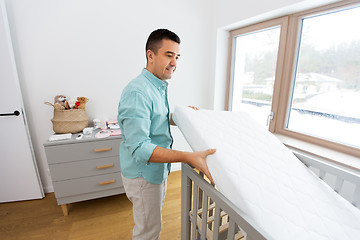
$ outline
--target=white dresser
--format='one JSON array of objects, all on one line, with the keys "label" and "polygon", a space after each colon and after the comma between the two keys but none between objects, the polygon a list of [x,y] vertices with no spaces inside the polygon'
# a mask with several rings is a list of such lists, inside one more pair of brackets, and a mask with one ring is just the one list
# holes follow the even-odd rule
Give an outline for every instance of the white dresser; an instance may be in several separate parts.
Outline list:
[{"label": "white dresser", "polygon": [[53,185],[56,198],[59,206],[61,205],[64,216],[68,216],[68,204],[75,202],[113,195],[125,192],[122,184],[120,167],[119,152],[119,147],[122,140],[120,136],[116,136],[98,139],[94,137],[95,131],[90,138],[83,137],[81,140],[75,140],[76,134],[73,134],[72,140],[67,140],[51,142],[46,142],[44,145]]}]

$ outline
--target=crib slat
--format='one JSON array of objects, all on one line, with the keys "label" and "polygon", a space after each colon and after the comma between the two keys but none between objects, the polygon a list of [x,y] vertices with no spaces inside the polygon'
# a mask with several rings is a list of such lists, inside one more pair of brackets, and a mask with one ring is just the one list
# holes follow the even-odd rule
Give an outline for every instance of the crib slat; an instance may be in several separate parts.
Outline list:
[{"label": "crib slat", "polygon": [[192,220],[191,218],[192,224],[192,239],[197,239],[197,234],[196,236],[197,229],[196,224],[197,226],[197,217],[198,199],[198,186],[194,181],[193,196],[193,207],[192,212],[193,210],[192,216]]},{"label": "crib slat", "polygon": [[[214,216],[209,216],[211,217],[208,216],[207,220],[207,224],[209,224],[213,222],[214,222]],[[223,211],[221,211],[220,215],[220,219],[228,215]],[[191,215],[192,217],[192,212]],[[201,212],[202,214],[202,211]]]},{"label": "crib slat", "polygon": [[217,204],[216,203],[215,208],[214,221],[213,236],[213,240],[218,240],[219,238],[219,232],[220,218],[220,214],[221,210]]},{"label": "crib slat", "polygon": [[359,207],[360,205],[360,185],[358,185],[360,184],[356,185],[356,189],[355,189],[353,198],[353,202],[352,202],[354,206]]},{"label": "crib slat", "polygon": [[344,180],[345,179],[341,178],[338,176],[336,179],[336,183],[334,189],[337,193],[341,193],[340,192],[343,186]]},{"label": "crib slat", "polygon": [[229,227],[227,237],[227,239],[231,239],[233,240],[235,235],[235,222],[234,220],[230,218],[229,221],[230,219],[229,223]]},{"label": "crib slat", "polygon": [[319,176],[320,179],[324,180],[326,172],[325,171],[320,169]]},{"label": "crib slat", "polygon": [[[210,203],[212,204],[208,205],[208,211],[213,210],[215,207],[215,203]],[[198,214],[201,214],[203,211],[203,209],[201,208],[198,209]]]},{"label": "crib slat", "polygon": [[208,203],[208,194],[207,196],[206,192],[202,192],[204,193],[203,198],[203,202],[202,207],[203,205],[202,219],[202,223],[201,236],[201,240],[206,240],[207,220]]},{"label": "crib slat", "polygon": [[187,176],[186,176],[184,171],[180,174],[182,174],[181,179],[182,188],[181,189],[181,239],[184,240],[190,240],[191,235],[190,237],[191,232],[189,212],[191,208],[192,188],[192,183],[191,179]]},{"label": "crib slat", "polygon": [[240,240],[245,238],[244,234],[240,231],[235,234],[235,238],[233,239],[237,240]]}]

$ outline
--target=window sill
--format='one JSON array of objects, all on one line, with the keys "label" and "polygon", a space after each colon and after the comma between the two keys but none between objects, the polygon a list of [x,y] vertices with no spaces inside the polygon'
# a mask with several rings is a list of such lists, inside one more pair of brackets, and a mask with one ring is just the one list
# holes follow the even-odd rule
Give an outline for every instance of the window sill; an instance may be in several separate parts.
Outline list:
[{"label": "window sill", "polygon": [[310,156],[315,158],[319,158],[326,161],[334,163],[338,165],[344,166],[353,170],[360,172],[360,158],[347,154],[333,150],[313,144],[304,141],[279,134],[274,134],[281,142],[291,150],[294,150]]}]

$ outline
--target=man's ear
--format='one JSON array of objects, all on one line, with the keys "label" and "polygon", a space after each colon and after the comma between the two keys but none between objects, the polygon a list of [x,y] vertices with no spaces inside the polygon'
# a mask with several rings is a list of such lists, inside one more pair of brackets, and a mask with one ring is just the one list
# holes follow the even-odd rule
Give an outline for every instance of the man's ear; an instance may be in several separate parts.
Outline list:
[{"label": "man's ear", "polygon": [[154,58],[154,52],[150,50],[147,50],[146,53],[148,62],[152,63]]}]

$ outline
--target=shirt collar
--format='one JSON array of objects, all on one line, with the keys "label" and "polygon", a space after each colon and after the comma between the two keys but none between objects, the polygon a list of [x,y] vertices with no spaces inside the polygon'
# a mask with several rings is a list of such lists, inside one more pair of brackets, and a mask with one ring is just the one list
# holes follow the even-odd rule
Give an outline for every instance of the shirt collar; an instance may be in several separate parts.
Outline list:
[{"label": "shirt collar", "polygon": [[168,82],[165,80],[161,80],[154,75],[145,68],[144,68],[142,72],[142,76],[143,75],[158,89],[162,89],[166,90],[168,85]]}]

